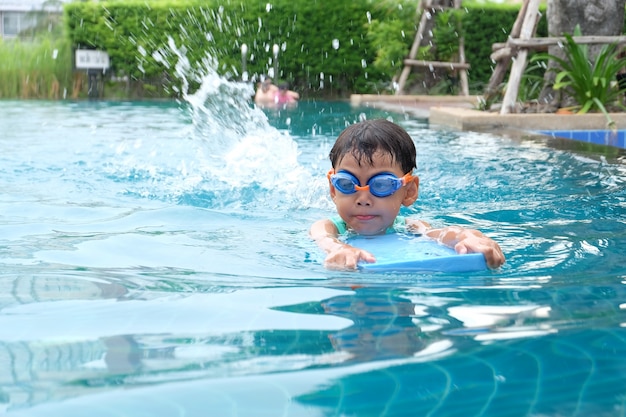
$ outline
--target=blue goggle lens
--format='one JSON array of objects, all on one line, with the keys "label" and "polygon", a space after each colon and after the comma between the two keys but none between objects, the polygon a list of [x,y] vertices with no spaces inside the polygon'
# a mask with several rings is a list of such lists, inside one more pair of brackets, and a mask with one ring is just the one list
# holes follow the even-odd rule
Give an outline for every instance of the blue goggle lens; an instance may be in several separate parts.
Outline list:
[{"label": "blue goggle lens", "polygon": [[370,193],[377,197],[386,197],[393,194],[404,185],[403,179],[399,178],[392,174],[386,173],[378,174],[369,179],[365,187],[361,187],[359,180],[351,174],[345,171],[341,171],[337,173],[330,175],[330,179],[333,186],[340,192],[344,194],[353,194],[359,189],[369,189]]}]

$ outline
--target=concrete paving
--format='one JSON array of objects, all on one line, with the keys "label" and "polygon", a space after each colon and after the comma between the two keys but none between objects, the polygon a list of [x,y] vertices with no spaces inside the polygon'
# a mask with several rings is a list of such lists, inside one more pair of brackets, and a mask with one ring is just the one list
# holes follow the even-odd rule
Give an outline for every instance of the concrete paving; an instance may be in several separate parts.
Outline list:
[{"label": "concrete paving", "polygon": [[[449,128],[457,130],[492,131],[518,129],[522,131],[566,129],[571,130],[600,130],[608,128],[608,118],[602,113],[586,114],[527,113],[501,115],[497,112],[476,110],[480,96],[417,96],[351,95],[351,101],[352,105],[362,105],[410,114],[419,118],[427,118],[431,126]],[[615,123],[617,129],[626,129],[626,113],[610,113],[610,117]]]},{"label": "concrete paving", "polygon": [[350,99],[352,106],[366,106],[403,113],[406,113],[419,118],[429,118],[431,108],[436,107],[461,108],[470,109],[475,108],[478,104],[479,97],[475,96],[439,96],[417,95],[410,95],[394,96],[396,95],[353,94]]}]

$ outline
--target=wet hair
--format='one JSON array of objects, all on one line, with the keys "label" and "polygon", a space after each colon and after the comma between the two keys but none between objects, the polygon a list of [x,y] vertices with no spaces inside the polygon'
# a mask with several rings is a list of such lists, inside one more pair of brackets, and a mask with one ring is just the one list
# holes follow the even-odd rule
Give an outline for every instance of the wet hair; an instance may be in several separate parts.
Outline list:
[{"label": "wet hair", "polygon": [[385,119],[368,120],[354,124],[345,129],[338,137],[329,155],[332,166],[336,167],[347,154],[351,154],[359,165],[366,164],[372,165],[374,155],[378,152],[391,155],[393,162],[399,163],[404,173],[412,172],[416,167],[416,149],[413,141],[407,132],[400,126]]}]

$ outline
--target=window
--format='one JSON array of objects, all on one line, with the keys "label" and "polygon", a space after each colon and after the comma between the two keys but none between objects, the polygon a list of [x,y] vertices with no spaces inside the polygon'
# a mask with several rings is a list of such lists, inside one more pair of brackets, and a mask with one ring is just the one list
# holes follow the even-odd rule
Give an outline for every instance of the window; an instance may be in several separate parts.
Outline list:
[{"label": "window", "polygon": [[1,14],[2,16],[2,35],[5,37],[15,37],[23,31],[34,26],[35,26],[35,19],[23,12],[5,12]]}]

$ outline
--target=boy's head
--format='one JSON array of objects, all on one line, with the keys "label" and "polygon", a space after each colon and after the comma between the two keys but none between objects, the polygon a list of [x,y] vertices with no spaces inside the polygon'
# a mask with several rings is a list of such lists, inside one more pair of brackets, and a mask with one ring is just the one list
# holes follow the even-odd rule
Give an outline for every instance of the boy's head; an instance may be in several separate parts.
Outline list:
[{"label": "boy's head", "polygon": [[346,155],[350,154],[361,164],[371,165],[373,161],[373,156],[378,152],[389,155],[395,163],[399,164],[404,174],[411,172],[416,168],[416,150],[413,140],[403,128],[389,121],[382,119],[368,120],[349,126],[339,136],[330,152],[329,157],[334,169]]},{"label": "boy's head", "polygon": [[414,203],[418,196],[419,178],[411,175],[415,167],[416,153],[413,141],[405,130],[391,122],[382,119],[363,122],[349,126],[339,136],[329,155],[333,168],[328,174],[330,185],[330,193],[339,215],[354,232],[365,235],[383,234],[393,224],[402,206],[408,206]]}]

